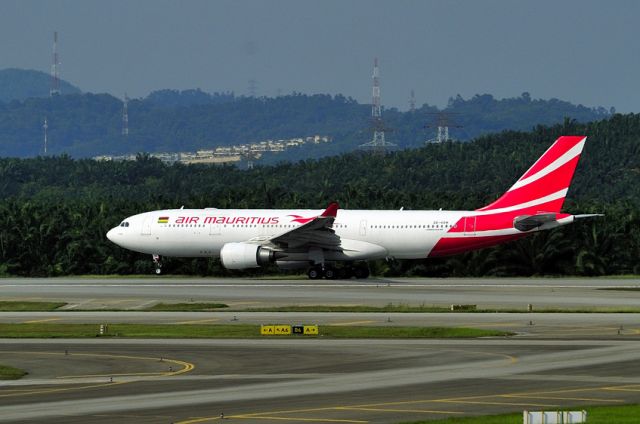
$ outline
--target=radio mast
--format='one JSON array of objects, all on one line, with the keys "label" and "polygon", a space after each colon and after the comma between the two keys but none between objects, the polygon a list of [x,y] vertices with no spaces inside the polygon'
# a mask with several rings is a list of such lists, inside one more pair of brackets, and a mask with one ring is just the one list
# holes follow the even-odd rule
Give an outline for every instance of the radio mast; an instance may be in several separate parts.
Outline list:
[{"label": "radio mast", "polygon": [[57,50],[57,46],[58,36],[57,31],[54,31],[54,37],[52,53],[51,79],[50,96],[59,95],[60,93],[59,74],[59,70],[58,68],[60,64]]},{"label": "radio mast", "polygon": [[128,118],[128,103],[129,99],[126,93],[125,92],[123,104],[122,125],[122,135],[126,137],[129,135]]},{"label": "radio mast", "polygon": [[372,141],[363,144],[359,146],[362,149],[375,151],[373,152],[384,154],[386,150],[396,146],[396,145],[385,140],[385,128],[382,119],[382,112],[380,91],[378,59],[377,56],[374,60],[373,76],[372,103],[372,117],[373,137]]},{"label": "radio mast", "polygon": [[410,92],[410,97],[409,102],[410,112],[415,112],[416,101],[415,98],[415,93],[413,89]]},{"label": "radio mast", "polygon": [[48,126],[47,119],[45,116],[44,121],[43,127],[44,133],[44,155],[48,154],[47,153],[47,144],[48,140],[47,139],[47,134]]}]

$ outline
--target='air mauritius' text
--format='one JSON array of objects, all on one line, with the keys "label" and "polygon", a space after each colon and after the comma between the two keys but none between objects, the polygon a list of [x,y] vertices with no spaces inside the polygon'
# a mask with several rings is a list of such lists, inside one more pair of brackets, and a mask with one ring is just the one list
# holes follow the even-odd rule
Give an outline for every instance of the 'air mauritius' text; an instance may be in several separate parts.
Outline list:
[{"label": "'air mauritius' text", "polygon": [[181,216],[176,218],[175,224],[196,224],[200,223],[209,224],[262,224],[266,225],[279,223],[279,217],[232,217],[220,216],[216,217],[214,216],[200,217],[196,216]]}]

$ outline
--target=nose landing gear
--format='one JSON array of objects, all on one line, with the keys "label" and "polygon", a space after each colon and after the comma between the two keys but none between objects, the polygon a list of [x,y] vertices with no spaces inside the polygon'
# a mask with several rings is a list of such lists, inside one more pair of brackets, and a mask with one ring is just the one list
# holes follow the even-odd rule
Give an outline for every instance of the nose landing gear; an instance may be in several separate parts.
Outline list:
[{"label": "nose landing gear", "polygon": [[152,256],[155,267],[155,271],[156,275],[160,275],[162,272],[162,263],[160,255],[154,254]]}]

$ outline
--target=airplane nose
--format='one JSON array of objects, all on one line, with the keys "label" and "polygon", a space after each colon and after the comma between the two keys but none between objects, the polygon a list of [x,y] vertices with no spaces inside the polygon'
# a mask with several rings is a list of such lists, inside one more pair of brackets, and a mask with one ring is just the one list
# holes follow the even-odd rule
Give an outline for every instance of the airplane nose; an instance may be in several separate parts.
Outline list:
[{"label": "airplane nose", "polygon": [[110,241],[115,243],[115,241],[116,229],[114,228],[107,232],[106,236]]}]

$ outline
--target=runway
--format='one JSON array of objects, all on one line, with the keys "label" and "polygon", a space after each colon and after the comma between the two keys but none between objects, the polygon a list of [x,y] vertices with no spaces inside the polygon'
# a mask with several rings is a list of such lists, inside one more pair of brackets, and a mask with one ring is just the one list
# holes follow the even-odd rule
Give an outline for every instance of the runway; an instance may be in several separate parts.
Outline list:
[{"label": "runway", "polygon": [[[256,280],[146,279],[0,279],[0,300],[56,300],[68,302],[66,311],[39,313],[0,313],[0,322],[214,324],[277,323],[335,325],[377,325],[460,326],[510,330],[517,335],[507,338],[464,340],[361,340],[270,338],[244,340],[134,340],[116,339],[66,340],[22,340],[0,339],[0,362],[28,370],[30,375],[18,381],[0,382],[0,422],[51,422],[53,417],[68,423],[204,423],[227,419],[242,423],[314,422],[319,423],[385,423],[588,405],[612,405],[640,402],[640,314],[630,313],[301,313],[251,312],[246,308],[285,305],[381,305],[401,303],[411,305],[477,304],[480,308],[524,308],[531,303],[535,309],[552,307],[601,308],[638,308],[640,291],[605,290],[617,287],[638,288],[638,279],[564,279],[464,280],[416,279],[314,282],[302,280]],[[144,312],[140,309],[158,302],[223,302],[235,310],[227,312]],[[105,311],[117,306],[122,312]]]},{"label": "runway", "polygon": [[242,279],[111,278],[107,279],[59,278],[55,279],[0,279],[0,295],[3,300],[68,301],[68,309],[142,309],[159,302],[224,302],[234,309],[290,305],[359,305],[382,306],[389,304],[426,305],[476,304],[480,308],[526,308],[529,303],[535,308],[580,308],[584,307],[635,308],[640,304],[640,292],[607,290],[613,288],[640,288],[640,279],[562,279],[558,278],[526,279],[380,279],[333,281]]},{"label": "runway", "polygon": [[109,423],[115,421],[137,423],[205,423],[219,420],[221,413],[234,422],[249,423],[311,422],[384,423],[535,409],[550,409],[583,404],[614,405],[640,401],[640,342],[585,341],[568,344],[561,341],[501,340],[444,341],[440,340],[316,340],[239,340],[203,341],[95,340],[1,341],[0,363],[8,360],[33,371],[26,379],[0,385],[0,421],[52,422],[53,418],[68,423]]}]

